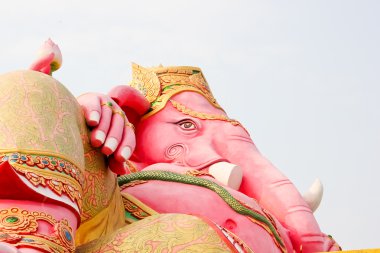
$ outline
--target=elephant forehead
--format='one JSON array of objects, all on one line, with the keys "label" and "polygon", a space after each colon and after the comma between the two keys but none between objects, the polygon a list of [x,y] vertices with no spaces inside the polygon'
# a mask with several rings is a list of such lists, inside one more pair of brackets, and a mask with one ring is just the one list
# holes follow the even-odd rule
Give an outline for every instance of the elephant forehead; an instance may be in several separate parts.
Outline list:
[{"label": "elephant forehead", "polygon": [[195,92],[183,92],[173,96],[168,102],[163,109],[155,115],[145,121],[146,124],[142,125],[150,125],[154,123],[167,122],[179,121],[185,116],[195,118],[202,120],[206,120],[226,122],[230,123],[234,126],[242,126],[240,122],[234,119],[230,119],[227,115],[222,109],[218,109],[209,102],[207,98],[203,97],[202,95]]},{"label": "elephant forehead", "polygon": [[172,97],[172,99],[180,103],[190,109],[199,112],[212,114],[223,115],[227,115],[224,111],[213,106],[205,97],[198,93],[194,92],[182,92],[178,94],[177,94]]}]

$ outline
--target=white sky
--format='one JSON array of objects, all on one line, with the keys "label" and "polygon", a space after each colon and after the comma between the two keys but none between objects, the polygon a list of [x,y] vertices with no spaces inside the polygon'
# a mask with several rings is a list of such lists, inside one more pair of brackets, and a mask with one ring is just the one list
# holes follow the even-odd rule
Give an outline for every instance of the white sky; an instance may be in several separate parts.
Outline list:
[{"label": "white sky", "polygon": [[67,86],[75,95],[90,91],[105,92],[114,85],[126,83],[130,80],[130,62],[135,62],[144,66],[165,65],[193,65],[201,67],[219,102],[231,116],[243,122],[249,130],[260,150],[295,183],[301,191],[305,191],[315,178],[319,177],[324,182],[325,194],[321,206],[316,215],[323,231],[334,236],[344,249],[352,249],[380,247],[380,236],[378,230],[380,226],[380,165],[380,114],[379,110],[380,36],[380,1],[326,1],[227,1],[223,0],[207,1],[194,0],[190,1],[169,0],[151,1],[46,1],[9,1],[0,7],[0,73],[25,68],[32,62],[40,45],[50,36],[59,45],[63,53],[63,67],[54,76]]}]

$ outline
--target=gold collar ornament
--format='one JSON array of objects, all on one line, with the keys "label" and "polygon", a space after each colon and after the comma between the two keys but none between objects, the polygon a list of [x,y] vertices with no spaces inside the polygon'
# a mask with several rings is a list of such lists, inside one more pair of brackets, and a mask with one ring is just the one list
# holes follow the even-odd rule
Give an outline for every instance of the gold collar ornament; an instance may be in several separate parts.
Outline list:
[{"label": "gold collar ornament", "polygon": [[187,66],[169,67],[161,67],[145,68],[139,65],[132,63],[132,80],[129,85],[138,90],[144,95],[151,104],[150,110],[145,114],[143,118],[146,118],[153,115],[163,109],[171,97],[181,92],[187,91],[196,92],[202,95],[215,107],[224,111],[214,97],[200,68]]}]

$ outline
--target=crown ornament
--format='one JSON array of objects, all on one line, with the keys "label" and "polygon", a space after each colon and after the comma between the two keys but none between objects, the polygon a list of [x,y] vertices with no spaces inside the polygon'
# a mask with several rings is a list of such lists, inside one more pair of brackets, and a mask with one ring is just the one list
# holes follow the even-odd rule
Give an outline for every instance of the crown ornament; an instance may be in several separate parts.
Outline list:
[{"label": "crown ornament", "polygon": [[223,110],[214,97],[205,78],[200,68],[187,66],[163,67],[162,66],[149,68],[145,68],[137,64],[133,63],[132,66],[132,81],[128,84],[132,87],[140,91],[147,99],[151,104],[151,108],[144,116],[144,118],[151,116],[163,109],[171,97],[179,93],[187,91],[196,92],[202,95],[216,108]]}]

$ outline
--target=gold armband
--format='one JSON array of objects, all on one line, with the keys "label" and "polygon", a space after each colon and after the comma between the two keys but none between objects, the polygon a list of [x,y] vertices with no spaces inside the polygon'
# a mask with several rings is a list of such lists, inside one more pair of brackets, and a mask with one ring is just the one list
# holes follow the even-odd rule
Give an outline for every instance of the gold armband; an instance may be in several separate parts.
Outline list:
[{"label": "gold armband", "polygon": [[[18,248],[23,247],[35,248],[46,252],[59,253],[63,252],[67,253],[74,252],[75,247],[72,229],[69,225],[67,220],[63,219],[58,221],[49,214],[43,212],[23,210],[18,208],[0,209],[0,242],[6,242]],[[38,228],[38,224],[40,221],[44,221],[52,226],[52,233],[48,235],[37,233]]]}]

